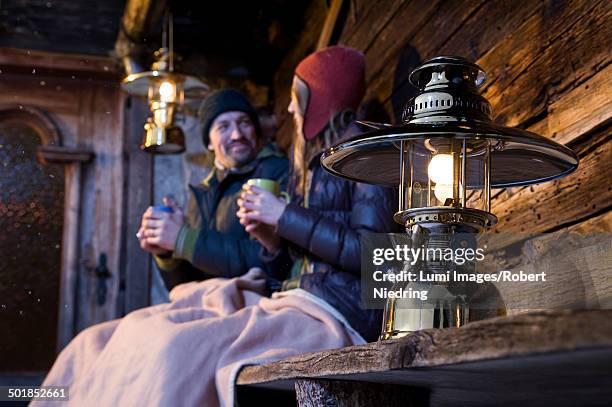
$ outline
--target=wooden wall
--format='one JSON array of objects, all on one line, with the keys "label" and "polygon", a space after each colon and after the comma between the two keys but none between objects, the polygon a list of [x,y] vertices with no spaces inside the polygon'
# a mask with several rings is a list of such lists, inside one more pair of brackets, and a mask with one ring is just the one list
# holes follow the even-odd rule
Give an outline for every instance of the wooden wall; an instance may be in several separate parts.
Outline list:
[{"label": "wooden wall", "polygon": [[293,131],[293,127],[292,120],[287,111],[287,108],[290,101],[290,89],[294,70],[298,63],[306,56],[315,51],[318,39],[323,28],[328,9],[326,0],[313,0],[304,17],[306,22],[304,30],[300,36],[296,45],[286,56],[281,63],[274,77],[273,87],[272,85],[274,100],[274,109],[279,122],[278,126],[277,141],[280,147],[286,151],[291,143],[291,135]]},{"label": "wooden wall", "polygon": [[[359,49],[365,53],[367,90],[365,99],[380,103],[393,121],[398,122],[402,106],[415,91],[406,83],[410,71],[427,59],[440,55],[455,55],[469,58],[484,68],[489,76],[482,93],[492,103],[495,121],[506,125],[522,127],[551,138],[574,149],[580,157],[580,167],[575,173],[562,179],[533,186],[493,191],[492,211],[500,218],[494,232],[505,233],[505,245],[524,235],[548,232],[562,233],[612,230],[611,204],[612,144],[610,140],[610,117],[612,113],[612,70],[611,66],[612,5],[609,1],[531,0],[410,0],[350,1],[350,8],[339,43]],[[293,69],[306,50],[312,50],[324,18],[325,7],[312,7],[312,22],[303,33],[303,43],[286,60],[283,69]],[[279,137],[286,141],[292,125],[285,111],[290,83],[285,72],[278,72],[276,85],[277,109],[283,124]],[[611,273],[608,266],[595,270],[598,278]],[[600,295],[612,296],[612,286],[608,278],[608,292]]]},{"label": "wooden wall", "polygon": [[[163,196],[173,194],[181,204],[186,202],[188,183],[199,183],[207,173],[210,163],[201,140],[197,118],[187,114],[182,123],[186,138],[187,150],[184,155],[155,157],[140,150],[145,119],[150,113],[144,101],[129,97],[120,90],[121,72],[111,58],[50,53],[28,50],[0,49],[0,106],[31,107],[41,110],[58,128],[63,146],[91,151],[95,157],[88,163],[65,163],[65,209],[61,272],[58,345],[60,349],[78,332],[93,324],[120,317],[133,310],[164,300],[167,294],[160,277],[155,273],[150,256],[141,249],[135,236],[143,213],[150,204],[160,204]],[[106,279],[107,295],[103,305],[97,304],[98,279],[93,272],[100,263],[100,254],[105,254],[110,278]]]},{"label": "wooden wall", "polygon": [[[24,50],[0,49],[0,103],[5,106],[19,106],[32,107],[42,110],[58,128],[63,146],[90,150],[96,157],[89,163],[65,163],[65,207],[62,258],[59,335],[58,345],[61,349],[75,333],[92,324],[115,318],[120,314],[118,310],[119,274],[121,258],[121,239],[124,204],[124,156],[123,119],[124,97],[118,86],[119,82],[114,63],[110,58],[96,57],[83,57]],[[105,305],[96,305],[96,279],[93,273],[103,252],[107,255],[107,267],[112,276],[106,281],[108,290]]]}]

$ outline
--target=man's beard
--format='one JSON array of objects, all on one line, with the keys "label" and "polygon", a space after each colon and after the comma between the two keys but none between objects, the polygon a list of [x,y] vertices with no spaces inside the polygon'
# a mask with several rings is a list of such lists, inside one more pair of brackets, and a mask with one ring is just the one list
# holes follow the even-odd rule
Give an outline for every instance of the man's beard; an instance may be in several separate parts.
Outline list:
[{"label": "man's beard", "polygon": [[[234,141],[226,145],[225,150],[225,155],[227,160],[231,167],[241,167],[251,162],[255,157],[255,147],[247,142],[238,141]],[[235,151],[236,146],[245,146],[238,151]]]}]

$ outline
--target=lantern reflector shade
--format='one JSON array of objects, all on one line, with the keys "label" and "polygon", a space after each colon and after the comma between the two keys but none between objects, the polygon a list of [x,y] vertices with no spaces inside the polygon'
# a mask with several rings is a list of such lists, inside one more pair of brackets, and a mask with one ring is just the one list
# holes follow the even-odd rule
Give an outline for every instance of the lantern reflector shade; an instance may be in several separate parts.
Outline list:
[{"label": "lantern reflector shade", "polygon": [[178,73],[161,71],[147,71],[129,75],[123,79],[121,85],[123,90],[129,94],[143,98],[147,98],[149,91],[151,80],[157,80],[161,82],[167,80],[172,81],[177,84],[181,83],[184,99],[188,100],[193,99],[201,99],[205,97],[209,91],[209,86],[194,76],[184,75]]},{"label": "lantern reflector shade", "polygon": [[[338,176],[360,182],[397,187],[400,183],[400,141],[414,141],[441,138],[476,140],[489,140],[491,144],[491,188],[499,188],[533,184],[556,179],[574,171],[578,165],[578,158],[572,150],[551,140],[528,131],[476,120],[461,122],[408,123],[401,125],[383,127],[377,130],[367,132],[347,140],[325,151],[321,158],[322,165],[329,171]],[[467,188],[479,188],[482,184],[479,177],[470,176],[468,169]],[[424,162],[426,168],[428,163]]]}]

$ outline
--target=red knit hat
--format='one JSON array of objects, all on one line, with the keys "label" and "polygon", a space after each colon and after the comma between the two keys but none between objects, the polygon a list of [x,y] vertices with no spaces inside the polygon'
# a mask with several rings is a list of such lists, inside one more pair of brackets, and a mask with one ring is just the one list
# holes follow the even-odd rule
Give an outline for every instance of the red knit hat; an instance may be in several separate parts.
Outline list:
[{"label": "red knit hat", "polygon": [[311,140],[319,134],[330,120],[332,115],[348,108],[356,110],[365,92],[365,63],[363,54],[352,48],[337,46],[333,46],[318,51],[305,58],[296,68],[295,75],[305,82],[309,90],[309,96],[304,118],[303,132],[306,139]]}]

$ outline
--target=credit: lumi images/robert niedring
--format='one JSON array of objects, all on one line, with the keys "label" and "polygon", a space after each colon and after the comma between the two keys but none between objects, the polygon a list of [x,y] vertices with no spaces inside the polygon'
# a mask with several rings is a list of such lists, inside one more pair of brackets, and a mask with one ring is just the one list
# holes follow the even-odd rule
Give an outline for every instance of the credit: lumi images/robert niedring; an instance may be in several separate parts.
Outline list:
[{"label": "credit: lumi images/robert niedring", "polygon": [[373,281],[380,282],[455,282],[473,282],[481,284],[487,282],[546,282],[546,272],[532,273],[527,273],[522,270],[515,272],[508,270],[502,270],[496,273],[460,273],[455,270],[444,273],[427,273],[422,270],[418,272],[402,271],[397,273],[385,272],[378,270],[373,273]]}]

